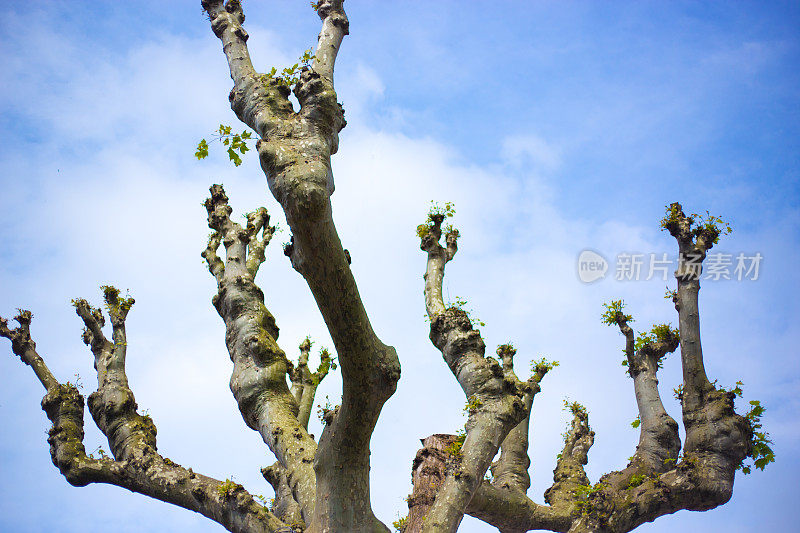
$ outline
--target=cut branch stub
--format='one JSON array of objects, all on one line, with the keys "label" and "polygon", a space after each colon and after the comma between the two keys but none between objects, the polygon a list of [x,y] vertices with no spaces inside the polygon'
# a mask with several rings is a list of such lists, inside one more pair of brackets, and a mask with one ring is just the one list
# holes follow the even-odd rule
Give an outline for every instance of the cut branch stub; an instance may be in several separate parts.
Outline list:
[{"label": "cut branch stub", "polygon": [[407,499],[409,513],[404,533],[421,533],[427,515],[448,472],[457,467],[459,460],[460,448],[463,443],[463,436],[444,434],[435,434],[421,440],[423,448],[418,451],[412,465],[412,492]]},{"label": "cut branch stub", "polygon": [[46,365],[36,351],[36,344],[32,339],[30,333],[30,326],[33,316],[30,311],[19,309],[17,314],[14,319],[20,325],[13,330],[8,327],[8,321],[4,318],[0,316],[0,336],[7,338],[12,342],[12,352],[20,358],[22,362],[31,367],[39,380],[48,391],[57,388],[59,384]]}]

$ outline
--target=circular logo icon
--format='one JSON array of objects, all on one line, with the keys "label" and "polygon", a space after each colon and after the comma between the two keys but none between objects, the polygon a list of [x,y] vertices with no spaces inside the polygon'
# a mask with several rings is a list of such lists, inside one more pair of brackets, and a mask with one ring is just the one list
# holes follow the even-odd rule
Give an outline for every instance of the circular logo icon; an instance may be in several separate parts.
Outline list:
[{"label": "circular logo icon", "polygon": [[582,251],[578,257],[577,266],[578,276],[581,281],[585,283],[590,283],[598,280],[604,278],[608,269],[608,263],[604,257],[595,251],[586,249]]}]

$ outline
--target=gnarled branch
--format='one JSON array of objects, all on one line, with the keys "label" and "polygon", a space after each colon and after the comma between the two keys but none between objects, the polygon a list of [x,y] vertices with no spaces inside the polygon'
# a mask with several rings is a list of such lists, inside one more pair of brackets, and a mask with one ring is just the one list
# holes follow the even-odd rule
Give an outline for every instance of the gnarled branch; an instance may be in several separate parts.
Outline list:
[{"label": "gnarled branch", "polygon": [[[707,510],[727,502],[731,496],[735,471],[751,451],[753,430],[748,420],[733,411],[733,391],[718,390],[707,379],[700,340],[698,299],[700,274],[706,253],[717,241],[722,232],[715,216],[697,225],[696,215],[686,217],[679,203],[669,205],[661,225],[677,239],[681,256],[676,274],[678,289],[672,297],[678,312],[683,381],[681,399],[686,440],[682,459],[674,467],[674,456],[679,443],[665,413],[660,412],[655,379],[658,358],[675,347],[678,341],[675,332],[666,332],[655,342],[646,342],[636,354],[632,349],[632,332],[627,324],[630,318],[617,315],[614,320],[626,336],[628,363],[635,382],[642,425],[648,417],[654,431],[650,436],[643,430],[639,448],[631,464],[624,470],[605,475],[595,487],[570,531],[575,532],[604,531],[629,531],[660,516],[682,510]],[[643,463],[653,470],[647,474],[640,471]],[[645,378],[637,384],[636,375]],[[660,466],[657,460],[666,455]]]},{"label": "gnarled branch", "polygon": [[318,386],[327,375],[331,368],[332,358],[328,350],[323,348],[320,352],[320,364],[316,372],[311,372],[308,366],[308,360],[312,343],[308,337],[299,345],[300,353],[297,366],[291,370],[292,393],[299,406],[298,419],[303,426],[307,428],[315,397]]},{"label": "gnarled branch", "polygon": [[590,484],[589,479],[585,472],[584,467],[588,462],[588,452],[594,442],[594,433],[591,429],[588,422],[588,414],[585,408],[576,402],[566,404],[573,416],[564,439],[564,446],[557,460],[556,468],[553,473],[554,484],[545,491],[544,498],[547,503],[562,511],[571,510],[581,498],[582,487],[586,487]]},{"label": "gnarled branch", "polygon": [[[385,527],[373,515],[369,498],[369,442],[383,404],[395,391],[401,368],[395,350],[381,342],[373,331],[332,219],[330,197],[334,189],[330,158],[338,149],[338,133],[345,125],[343,108],[338,104],[333,84],[333,65],[341,40],[347,31],[347,20],[340,0],[324,0],[316,4],[323,24],[319,42],[319,66],[304,70],[293,90],[301,105],[300,111],[294,114],[285,98],[288,92],[255,74],[245,45],[246,35],[241,26],[244,19],[239,1],[204,0],[203,5],[210,17],[213,31],[221,39],[234,83],[231,100],[236,115],[260,134],[257,149],[270,189],[283,208],[292,234],[292,246],[287,250],[293,265],[306,279],[328,328],[341,364],[343,383],[342,405],[321,436],[315,459],[317,491],[325,497],[317,499],[313,528],[340,530],[367,530]],[[308,505],[301,501],[305,514]]]},{"label": "gnarled branch", "polygon": [[[209,226],[220,235],[225,246],[226,262],[221,272],[215,268],[216,262],[209,261],[209,270],[218,272],[218,292],[212,301],[226,325],[226,344],[234,365],[230,385],[246,424],[259,433],[286,470],[286,477],[296,500],[300,504],[304,520],[310,522],[316,500],[315,477],[313,469],[313,459],[317,446],[298,419],[298,406],[286,383],[286,376],[291,364],[277,343],[278,328],[273,317],[264,304],[264,295],[254,282],[255,269],[253,265],[263,260],[263,250],[256,249],[258,256],[254,259],[248,256],[248,249],[260,226],[264,226],[268,219],[265,211],[257,211],[260,223],[249,223],[246,229],[229,219],[232,211],[222,185],[215,185],[210,188],[211,195],[205,202]],[[209,257],[208,248],[202,255]]]},{"label": "gnarled branch", "polygon": [[674,351],[679,346],[679,333],[666,325],[655,326],[652,333],[641,336],[639,343],[635,339],[633,330],[628,322],[633,319],[622,312],[623,302],[619,301],[613,303],[604,317],[606,322],[616,324],[626,339],[626,362],[629,375],[633,378],[635,396],[639,415],[640,439],[635,453],[628,468],[624,471],[625,475],[661,473],[671,469],[676,463],[681,446],[677,423],[665,410],[659,393],[657,372],[665,355]]},{"label": "gnarled branch", "polygon": [[525,494],[530,486],[530,477],[529,473],[530,461],[528,454],[529,436],[532,405],[535,395],[541,390],[540,383],[544,376],[556,363],[549,363],[543,359],[537,362],[533,366],[534,373],[526,383],[521,382],[514,371],[513,360],[517,350],[510,344],[498,346],[497,353],[503,364],[503,371],[506,379],[515,382],[518,388],[524,391],[523,402],[527,414],[520,423],[509,432],[501,446],[501,453],[499,459],[490,466],[493,477],[492,484],[502,489],[515,491]]},{"label": "gnarled branch", "polygon": [[126,346],[124,331],[125,316],[133,302],[132,298],[119,299],[116,288],[105,286],[104,291],[114,330],[114,345],[105,338],[101,329],[105,319],[99,309],[91,308],[85,300],[75,300],[76,309],[86,325],[84,340],[93,348],[98,372],[98,390],[89,397],[90,410],[98,426],[108,439],[114,458],[102,456],[99,460],[87,454],[84,445],[84,398],[73,384],[59,384],[37,352],[29,330],[32,314],[28,311],[21,311],[17,318],[20,327],[10,330],[5,319],[0,318],[0,336],[11,339],[13,352],[32,367],[47,391],[41,405],[53,425],[48,434],[52,461],[69,483],[75,486],[84,486],[93,483],[111,484],[201,513],[234,532],[275,532],[286,526],[266,508],[258,504],[242,486],[229,481],[224,482],[198,474],[163,457],[156,451],[155,426],[149,417],[138,414],[134,395],[128,386],[124,366]]},{"label": "gnarled branch", "polygon": [[466,427],[467,433],[460,451],[460,462],[446,477],[426,518],[422,531],[455,531],[469,503],[498,449],[510,430],[527,415],[523,401],[524,390],[517,381],[507,378],[496,360],[484,357],[485,345],[479,333],[473,326],[467,313],[458,307],[446,307],[442,298],[442,286],[445,264],[453,258],[457,250],[458,230],[447,231],[445,247],[440,244],[444,214],[434,213],[429,216],[429,224],[420,227],[421,249],[427,253],[427,265],[425,277],[425,302],[431,325],[430,337],[461,386],[468,400],[469,418]]}]

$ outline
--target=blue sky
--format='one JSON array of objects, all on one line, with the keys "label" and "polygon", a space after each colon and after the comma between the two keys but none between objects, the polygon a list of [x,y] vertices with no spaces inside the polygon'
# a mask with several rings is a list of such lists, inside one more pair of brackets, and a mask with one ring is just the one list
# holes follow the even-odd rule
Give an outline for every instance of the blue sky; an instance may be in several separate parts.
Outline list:
[{"label": "blue sky", "polygon": [[[778,459],[767,471],[738,477],[731,503],[706,513],[681,512],[641,527],[640,531],[786,531],[798,521],[795,497],[800,439],[796,267],[799,259],[800,50],[797,3],[609,2],[372,2],[347,0],[351,29],[337,62],[337,88],[349,122],[334,160],[334,215],[376,330],[400,355],[404,376],[372,439],[373,508],[387,522],[403,512],[417,439],[438,432],[454,432],[462,423],[463,394],[427,338],[421,282],[425,262],[413,232],[432,200],[455,200],[461,235],[459,256],[448,266],[446,293],[465,298],[481,320],[488,349],[511,339],[519,347],[519,369],[542,353],[561,362],[533,404],[531,497],[538,502],[549,485],[566,417],[560,407],[565,396],[586,404],[597,436],[587,469],[592,480],[625,464],[637,441],[632,386],[619,365],[622,337],[599,323],[602,302],[623,297],[643,330],[654,322],[677,321],[672,308],[663,298],[664,280],[615,281],[614,260],[619,253],[674,253],[675,244],[657,227],[665,204],[681,200],[688,211],[710,211],[731,222],[735,232],[720,243],[719,251],[763,255],[758,280],[706,281],[700,294],[706,369],[722,386],[743,379],[746,399],[762,399]],[[37,347],[61,380],[80,376],[87,394],[92,390],[91,354],[80,342],[80,324],[68,301],[81,295],[99,304],[101,283],[128,288],[138,301],[129,318],[129,376],[140,407],[149,410],[159,428],[159,448],[165,455],[208,475],[234,478],[255,493],[271,494],[258,469],[273,462],[258,435],[244,427],[227,386],[230,371],[222,324],[209,302],[215,285],[199,261],[207,230],[201,204],[211,183],[223,182],[238,213],[265,204],[276,221],[283,219],[254,157],[235,170],[217,150],[203,163],[193,160],[193,146],[222,122],[236,124],[226,102],[230,83],[223,57],[197,2],[135,2],[5,3],[0,35],[4,64],[0,90],[0,234],[0,315],[9,317],[18,306],[32,309]],[[70,488],[50,462],[40,384],[1,342],[0,529],[10,531],[217,531],[222,528],[198,515],[112,487]],[[314,42],[320,25],[306,2],[245,3],[251,51],[258,68],[289,65]],[[258,279],[282,330],[279,342],[290,355],[306,333],[331,346],[305,285],[274,244]],[[576,276],[577,255],[586,247],[602,253],[612,265],[607,279],[586,286]],[[674,418],[680,415],[670,390],[679,384],[679,360],[672,356],[661,373],[662,393]],[[340,380],[335,375],[325,381],[317,399],[338,399]],[[87,419],[87,448],[101,445],[100,435]],[[467,518],[460,531],[492,531],[490,527]]]}]

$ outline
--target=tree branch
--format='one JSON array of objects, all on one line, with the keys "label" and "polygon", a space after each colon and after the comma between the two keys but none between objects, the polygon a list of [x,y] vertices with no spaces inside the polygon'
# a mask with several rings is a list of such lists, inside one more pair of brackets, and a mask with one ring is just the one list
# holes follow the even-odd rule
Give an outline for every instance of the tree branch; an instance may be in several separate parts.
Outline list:
[{"label": "tree branch", "polygon": [[32,314],[28,311],[21,311],[17,319],[21,326],[10,331],[5,319],[0,318],[0,336],[12,339],[12,351],[31,366],[47,390],[41,405],[53,425],[48,434],[52,461],[69,483],[75,486],[84,486],[93,483],[111,484],[201,513],[234,532],[274,532],[286,526],[264,507],[260,505],[239,485],[229,481],[223,482],[193,472],[163,457],[156,452],[155,427],[151,420],[138,414],[133,394],[128,387],[124,369],[124,320],[133,299],[119,299],[117,290],[107,286],[104,290],[114,329],[115,347],[104,338],[101,329],[104,320],[100,311],[92,308],[83,300],[76,300],[75,305],[88,329],[83,338],[93,348],[98,366],[98,390],[89,397],[90,409],[98,426],[108,438],[114,456],[97,459],[87,455],[84,445],[84,398],[73,384],[61,384],[54,377],[36,351],[29,329]]},{"label": "tree branch", "polygon": [[[672,297],[679,315],[679,332],[684,381],[681,399],[686,439],[682,461],[668,469],[658,463],[658,458],[666,455],[665,464],[671,463],[679,442],[675,433],[668,425],[657,395],[655,375],[659,358],[676,346],[678,335],[667,327],[657,326],[653,331],[656,341],[643,342],[637,353],[627,350],[629,366],[635,381],[643,428],[639,448],[633,462],[625,470],[605,475],[591,490],[569,532],[612,531],[629,531],[660,516],[682,510],[707,510],[727,502],[731,497],[735,472],[753,449],[753,428],[746,418],[736,414],[733,409],[734,392],[716,389],[708,380],[704,366],[700,341],[698,301],[699,279],[706,253],[724,232],[719,225],[723,221],[710,215],[704,221],[696,215],[686,216],[678,203],[669,206],[661,225],[678,240],[681,257],[676,274],[678,289]],[[627,326],[630,316],[614,319],[626,336],[629,349],[632,332]],[[656,432],[652,437],[645,433],[645,418],[650,418]],[[637,461],[649,462],[654,471],[644,474]],[[636,386],[636,375],[646,378]],[[664,442],[654,442],[659,434]]]},{"label": "tree branch", "polygon": [[298,421],[307,429],[308,424],[318,386],[331,369],[332,359],[328,350],[323,348],[320,352],[320,364],[317,371],[312,373],[308,366],[308,360],[312,343],[308,336],[299,346],[300,352],[297,366],[291,371],[292,393],[299,405]]},{"label": "tree branch", "polygon": [[[467,508],[467,513],[496,527],[504,533],[519,533],[533,529],[545,529],[555,531],[567,531],[571,522],[570,509],[565,507],[558,508],[535,504],[524,493],[506,488],[502,488],[484,480],[477,488]],[[409,512],[404,533],[419,533],[427,521],[426,517],[446,476],[458,466],[456,450],[459,439],[455,435],[437,434],[422,440],[423,448],[418,451],[413,464],[412,471],[413,492],[407,499],[409,508]]]},{"label": "tree branch", "polygon": [[[219,278],[217,295],[213,299],[214,305],[226,324],[226,344],[234,365],[230,385],[246,424],[258,432],[285,468],[289,485],[302,510],[304,520],[310,523],[316,500],[315,478],[312,464],[317,445],[297,418],[298,406],[286,384],[286,375],[291,365],[284,353],[277,344],[278,328],[273,317],[265,306],[263,293],[254,283],[254,268],[247,268],[262,259],[263,251],[257,251],[259,257],[254,260],[248,257],[248,246],[259,224],[250,225],[245,229],[230,219],[231,210],[222,185],[215,185],[210,188],[211,196],[205,201],[209,226],[222,236],[226,253],[226,265]],[[266,225],[267,214],[259,210],[260,217]]]},{"label": "tree branch", "polygon": [[202,0],[202,5],[209,18],[213,32],[221,40],[234,86],[229,95],[232,109],[240,120],[254,130],[262,137],[268,136],[273,130],[282,127],[284,121],[293,114],[292,106],[288,99],[289,92],[287,88],[278,84],[274,79],[269,79],[257,73],[252,64],[246,42],[249,36],[242,26],[245,18],[239,0]]},{"label": "tree branch", "polygon": [[507,433],[527,415],[522,399],[524,392],[515,381],[506,378],[497,360],[484,357],[485,345],[478,331],[474,329],[467,313],[458,307],[446,308],[442,296],[442,283],[445,265],[456,254],[458,232],[450,229],[446,236],[446,248],[440,245],[444,215],[440,213],[431,213],[429,223],[418,228],[421,239],[421,248],[428,255],[425,279],[425,301],[431,324],[430,339],[440,351],[468,399],[469,414],[466,437],[460,451],[460,464],[448,474],[425,521],[423,531],[456,531],[468,504]]},{"label": "tree branch", "polygon": [[42,359],[36,351],[36,346],[30,335],[30,324],[33,316],[30,311],[19,309],[17,314],[14,319],[18,322],[19,326],[13,330],[9,330],[7,319],[0,317],[0,336],[7,338],[12,341],[12,352],[19,356],[23,363],[31,367],[39,380],[47,391],[54,389],[58,386],[58,382]]},{"label": "tree branch", "polygon": [[523,420],[509,432],[501,446],[501,454],[499,459],[490,466],[493,477],[492,484],[502,489],[516,491],[525,494],[530,486],[530,476],[528,470],[530,466],[530,459],[528,455],[529,435],[532,403],[536,394],[541,391],[540,384],[545,374],[558,363],[549,363],[543,359],[533,365],[534,373],[526,383],[522,383],[514,372],[513,365],[513,358],[517,350],[510,344],[498,346],[497,353],[503,364],[503,369],[506,379],[513,381],[519,389],[524,391],[523,404],[527,414]]},{"label": "tree branch", "polygon": [[[325,498],[318,498],[313,528],[341,530],[367,530],[385,527],[374,517],[369,499],[369,442],[383,404],[395,391],[401,368],[395,350],[381,342],[373,331],[332,219],[330,197],[334,189],[330,158],[338,149],[338,133],[345,125],[343,110],[337,101],[332,78],[334,61],[341,39],[346,32],[346,16],[339,0],[324,0],[316,5],[323,21],[319,53],[319,68],[305,69],[294,90],[302,109],[293,114],[281,88],[272,83],[259,82],[247,55],[241,7],[237,1],[228,0],[223,9],[221,1],[204,0],[203,5],[210,17],[213,31],[221,39],[234,82],[231,101],[237,116],[260,134],[257,149],[270,189],[283,208],[292,233],[292,245],[288,251],[293,265],[306,279],[330,333],[341,364],[343,381],[342,406],[319,440],[315,465],[318,491]],[[308,506],[300,500],[306,514]]]},{"label": "tree branch", "polygon": [[569,508],[564,506],[559,507],[536,504],[523,493],[511,490],[505,490],[485,480],[477,489],[467,508],[467,513],[472,516],[497,527],[502,533],[521,533],[532,530],[546,530],[558,532],[566,532],[569,528],[572,520]]},{"label": "tree branch", "polygon": [[699,310],[698,306],[699,280],[702,269],[702,263],[708,251],[719,236],[719,232],[713,228],[693,228],[695,219],[685,215],[680,204],[672,203],[662,225],[678,242],[680,255],[679,266],[675,273],[678,283],[676,307],[679,313],[679,323],[681,335],[681,353],[684,382],[683,394],[685,405],[693,409],[703,402],[703,396],[713,388],[707,377],[703,362],[702,349],[700,339]]},{"label": "tree branch", "polygon": [[679,316],[680,342],[684,380],[681,400],[686,438],[684,456],[697,455],[700,461],[710,463],[717,475],[710,475],[707,483],[713,485],[713,495],[703,504],[712,507],[727,502],[732,491],[734,471],[750,452],[752,437],[752,428],[746,419],[733,411],[733,393],[717,389],[709,382],[705,372],[700,335],[698,296],[700,287],[699,279],[706,253],[718,240],[723,231],[717,224],[723,222],[714,216],[696,225],[697,214],[687,217],[678,203],[672,203],[662,224],[677,240],[681,254],[681,260],[675,275],[679,286],[675,295],[675,305]]},{"label": "tree branch", "polygon": [[634,333],[628,322],[633,319],[622,311],[624,305],[621,300],[606,306],[608,310],[604,316],[604,321],[609,324],[616,324],[626,339],[626,362],[629,375],[633,378],[635,395],[639,415],[640,435],[639,443],[630,464],[623,472],[626,476],[657,473],[661,473],[671,469],[676,464],[681,446],[677,424],[673,418],[668,415],[663,405],[658,388],[657,372],[665,355],[674,351],[679,346],[679,333],[665,324],[654,326],[651,333],[640,335],[638,342],[634,338]]},{"label": "tree branch", "polygon": [[318,43],[315,55],[314,70],[322,76],[330,80],[333,86],[334,64],[342,41],[345,35],[349,35],[349,22],[343,8],[343,0],[322,0],[317,3],[317,12],[322,22],[322,29],[318,37]]},{"label": "tree branch", "polygon": [[[248,271],[254,278],[254,280],[260,266],[265,260],[265,250],[274,234],[277,230],[277,226],[269,226],[269,216],[265,207],[261,207],[255,211],[247,214],[247,225],[246,229],[249,235],[247,259],[246,263]],[[259,239],[259,232],[262,232]]]},{"label": "tree branch", "polygon": [[273,513],[286,524],[295,525],[299,525],[303,524],[301,508],[292,495],[291,489],[289,486],[285,468],[278,462],[272,465],[261,469],[262,474],[272,487],[275,493],[274,503],[271,507]]},{"label": "tree branch", "polygon": [[573,417],[566,434],[563,449],[557,460],[557,464],[553,476],[554,483],[544,494],[545,501],[562,512],[566,510],[571,511],[580,497],[581,487],[587,487],[590,483],[589,479],[585,472],[584,467],[588,462],[588,452],[594,442],[594,433],[591,429],[588,422],[588,414],[585,408],[576,402],[566,404],[572,413]]},{"label": "tree branch", "polygon": [[300,351],[298,358],[298,363],[290,369],[290,378],[292,385],[291,392],[299,407],[302,401],[304,385],[304,378],[307,373],[307,368],[310,351],[312,344],[310,337],[307,336],[298,347]]}]

